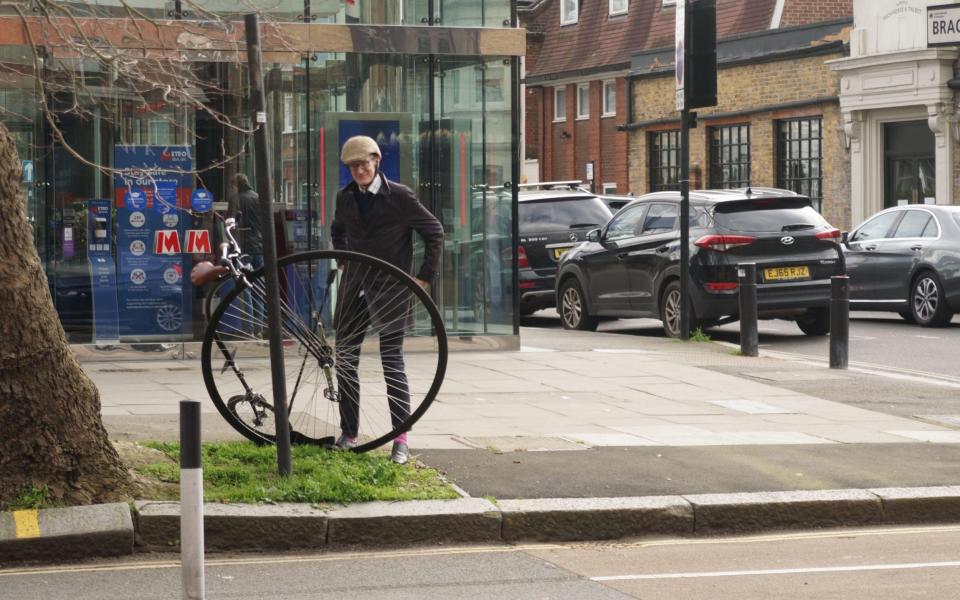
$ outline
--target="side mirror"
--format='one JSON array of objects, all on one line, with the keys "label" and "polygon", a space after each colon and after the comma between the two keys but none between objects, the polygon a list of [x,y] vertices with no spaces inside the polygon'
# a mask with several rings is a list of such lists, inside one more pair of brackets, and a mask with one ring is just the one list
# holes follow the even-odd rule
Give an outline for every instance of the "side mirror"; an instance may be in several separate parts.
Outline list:
[{"label": "side mirror", "polygon": [[587,240],[591,242],[600,242],[600,229],[592,229],[587,234]]},{"label": "side mirror", "polygon": [[844,231],[842,232],[841,233],[840,241],[843,245],[844,244],[848,243],[848,239],[849,233],[850,232]]}]

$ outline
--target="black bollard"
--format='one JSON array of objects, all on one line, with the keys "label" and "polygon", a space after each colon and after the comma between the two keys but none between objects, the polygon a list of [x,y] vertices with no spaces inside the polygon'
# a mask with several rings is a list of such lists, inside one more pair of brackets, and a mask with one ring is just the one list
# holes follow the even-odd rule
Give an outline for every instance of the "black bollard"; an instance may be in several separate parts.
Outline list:
[{"label": "black bollard", "polygon": [[849,277],[845,275],[831,277],[830,329],[830,368],[837,369],[848,369],[849,344]]},{"label": "black bollard", "polygon": [[205,596],[204,558],[203,478],[201,456],[201,428],[200,403],[196,401],[180,401],[180,442],[181,536],[181,564],[182,596],[185,600],[202,600]]},{"label": "black bollard", "polygon": [[739,284],[738,288],[739,298],[740,328],[740,345],[742,356],[758,357],[758,328],[756,263],[744,263],[737,266]]}]

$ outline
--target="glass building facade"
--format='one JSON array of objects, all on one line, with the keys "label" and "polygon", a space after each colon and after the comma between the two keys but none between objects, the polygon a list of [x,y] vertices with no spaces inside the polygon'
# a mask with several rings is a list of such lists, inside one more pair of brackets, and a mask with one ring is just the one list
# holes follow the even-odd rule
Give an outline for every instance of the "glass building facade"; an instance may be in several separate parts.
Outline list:
[{"label": "glass building facade", "polygon": [[[453,339],[499,338],[501,347],[515,346],[513,238],[518,146],[518,70],[524,42],[511,0],[282,0],[111,1],[61,2],[76,19],[148,27],[147,19],[167,19],[179,28],[177,68],[189,73],[189,79],[145,60],[146,85],[119,75],[110,61],[69,52],[22,35],[0,35],[0,84],[0,118],[15,137],[23,163],[23,187],[35,241],[57,309],[71,342],[92,348],[141,345],[181,351],[202,338],[211,299],[190,284],[188,274],[194,263],[212,257],[223,231],[214,215],[234,215],[239,210],[233,176],[246,173],[256,189],[246,60],[242,31],[234,52],[211,50],[209,46],[184,47],[182,40],[202,28],[228,30],[245,13],[258,10],[264,20],[263,67],[272,172],[275,230],[279,255],[329,247],[335,195],[350,177],[339,161],[340,144],[352,134],[371,134],[384,144],[384,172],[412,188],[445,227],[441,274],[431,290]],[[0,34],[20,27],[19,17],[0,14]],[[157,82],[189,82],[192,88],[173,95]],[[97,43],[124,50],[124,36]],[[286,41],[270,45],[271,30]]]}]

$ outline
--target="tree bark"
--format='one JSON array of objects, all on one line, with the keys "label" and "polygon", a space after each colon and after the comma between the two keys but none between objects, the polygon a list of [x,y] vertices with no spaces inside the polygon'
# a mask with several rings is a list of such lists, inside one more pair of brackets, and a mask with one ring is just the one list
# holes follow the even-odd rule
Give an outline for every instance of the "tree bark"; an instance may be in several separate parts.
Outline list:
[{"label": "tree bark", "polygon": [[70,347],[53,305],[45,275],[35,248],[26,215],[20,177],[20,163],[12,138],[0,122],[0,487],[0,510],[27,489],[46,487],[49,500],[73,505],[113,501],[130,498],[135,485],[109,440],[101,419],[99,392],[82,370]]}]

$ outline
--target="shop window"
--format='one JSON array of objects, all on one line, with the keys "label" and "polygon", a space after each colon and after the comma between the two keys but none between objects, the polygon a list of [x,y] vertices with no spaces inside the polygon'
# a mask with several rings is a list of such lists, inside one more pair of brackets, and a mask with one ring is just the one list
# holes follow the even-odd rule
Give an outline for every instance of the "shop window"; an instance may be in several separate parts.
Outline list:
[{"label": "shop window", "polygon": [[717,189],[746,187],[750,186],[751,169],[750,160],[750,125],[736,125],[732,126],[711,128],[710,179],[711,188]]},{"label": "shop window", "polygon": [[579,0],[561,0],[561,25],[576,24],[578,19]]},{"label": "shop window", "polygon": [[577,119],[588,119],[590,114],[589,105],[589,84],[579,84],[577,87]]},{"label": "shop window", "polygon": [[651,133],[649,139],[650,191],[680,190],[679,178],[680,130]]},{"label": "shop window", "polygon": [[808,196],[819,212],[822,208],[822,162],[823,156],[822,117],[814,117],[779,121],[777,125],[777,186]]},{"label": "shop window", "polygon": [[554,90],[554,121],[562,121],[566,120],[566,91],[565,87],[556,87]]}]

